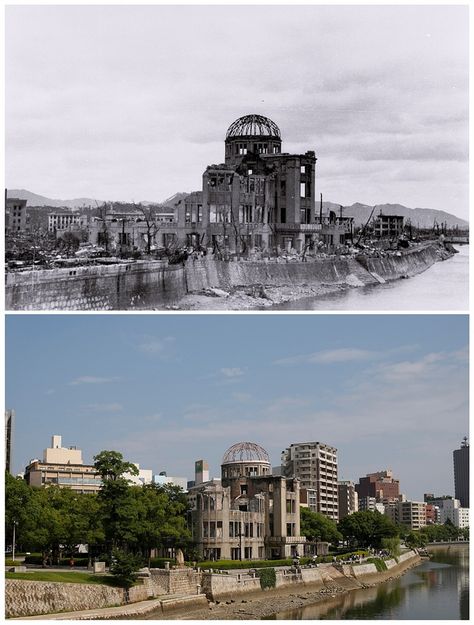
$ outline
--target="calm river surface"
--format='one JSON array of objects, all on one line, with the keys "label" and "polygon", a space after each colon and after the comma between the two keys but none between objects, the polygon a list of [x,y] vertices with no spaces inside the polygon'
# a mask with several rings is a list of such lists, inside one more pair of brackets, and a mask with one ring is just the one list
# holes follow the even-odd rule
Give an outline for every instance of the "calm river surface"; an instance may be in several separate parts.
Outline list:
[{"label": "calm river surface", "polygon": [[469,547],[467,545],[436,552],[433,558],[412,569],[400,578],[372,588],[353,591],[335,598],[330,604],[318,604],[280,613],[272,618],[289,620],[341,619],[416,620],[469,620]]},{"label": "calm river surface", "polygon": [[469,261],[469,245],[454,246],[460,252],[450,259],[446,261],[436,263],[424,272],[409,279],[402,279],[379,285],[349,289],[321,297],[303,299],[274,306],[266,310],[347,310],[356,311],[369,310],[392,311],[398,310],[413,311],[423,310],[434,311],[457,310],[467,311],[469,307],[468,287]]}]

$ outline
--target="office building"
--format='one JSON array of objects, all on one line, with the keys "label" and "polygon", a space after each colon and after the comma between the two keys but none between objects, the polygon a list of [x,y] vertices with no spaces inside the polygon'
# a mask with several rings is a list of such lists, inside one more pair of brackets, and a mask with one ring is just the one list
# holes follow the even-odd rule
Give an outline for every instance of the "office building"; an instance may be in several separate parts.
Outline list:
[{"label": "office building", "polygon": [[38,459],[31,460],[25,471],[25,480],[32,486],[42,486],[55,485],[72,489],[83,493],[100,491],[101,479],[94,466],[83,464],[82,451],[73,446],[69,447],[62,447],[62,437],[58,435],[53,435],[51,447],[44,449],[42,461]]},{"label": "office building", "polygon": [[468,508],[469,506],[469,445],[467,437],[464,438],[459,449],[454,450],[453,454],[454,472],[455,498],[460,500],[461,507]]},{"label": "office building", "polygon": [[359,510],[358,501],[358,495],[355,489],[354,483],[351,481],[344,480],[338,482],[338,501],[339,519],[342,519]]},{"label": "office building", "polygon": [[316,509],[310,507],[313,511],[318,512],[336,521],[338,520],[338,475],[337,448],[318,442],[293,443],[281,453],[282,473],[286,478],[296,478],[300,480],[301,488],[316,491]]}]

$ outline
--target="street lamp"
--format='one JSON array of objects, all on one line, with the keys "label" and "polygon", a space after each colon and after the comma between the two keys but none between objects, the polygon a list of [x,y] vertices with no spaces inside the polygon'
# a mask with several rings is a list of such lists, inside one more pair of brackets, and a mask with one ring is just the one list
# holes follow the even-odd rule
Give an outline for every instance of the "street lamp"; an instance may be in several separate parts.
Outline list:
[{"label": "street lamp", "polygon": [[13,529],[12,548],[12,559],[14,562],[15,558],[15,552],[16,532],[16,528],[17,522],[15,519],[13,522]]}]

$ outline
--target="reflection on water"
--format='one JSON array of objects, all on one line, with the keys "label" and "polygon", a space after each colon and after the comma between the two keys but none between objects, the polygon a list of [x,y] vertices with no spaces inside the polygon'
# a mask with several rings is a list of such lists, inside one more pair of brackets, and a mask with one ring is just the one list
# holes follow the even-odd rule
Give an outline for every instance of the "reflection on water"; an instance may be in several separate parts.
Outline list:
[{"label": "reflection on water", "polygon": [[292,309],[297,310],[422,310],[467,310],[469,306],[468,291],[469,255],[469,246],[456,246],[459,253],[446,261],[436,263],[426,271],[409,279],[392,281],[381,285],[353,288],[316,298],[308,298],[273,306],[270,310]]},{"label": "reflection on water", "polygon": [[469,620],[469,560],[468,545],[439,552],[430,560],[411,570],[400,578],[372,588],[353,591],[335,598],[331,601],[277,614],[274,618],[288,620],[340,619],[419,620]]}]

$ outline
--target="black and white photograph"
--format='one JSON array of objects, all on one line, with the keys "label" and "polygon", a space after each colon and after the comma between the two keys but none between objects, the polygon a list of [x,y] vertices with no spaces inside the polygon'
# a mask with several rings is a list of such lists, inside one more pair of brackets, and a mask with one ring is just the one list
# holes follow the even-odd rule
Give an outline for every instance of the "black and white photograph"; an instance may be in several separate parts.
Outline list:
[{"label": "black and white photograph", "polygon": [[6,310],[384,310],[468,310],[468,8],[464,6],[287,6],[283,5],[141,6],[8,6],[6,12]]}]

